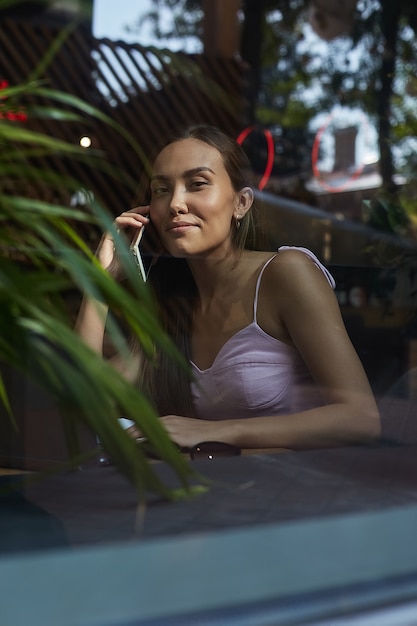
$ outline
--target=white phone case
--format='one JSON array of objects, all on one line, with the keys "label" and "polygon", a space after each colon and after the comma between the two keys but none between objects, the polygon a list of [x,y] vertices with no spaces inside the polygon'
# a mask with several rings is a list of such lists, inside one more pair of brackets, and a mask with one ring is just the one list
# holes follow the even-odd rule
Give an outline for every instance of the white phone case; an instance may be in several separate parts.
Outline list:
[{"label": "white phone case", "polygon": [[134,236],[130,245],[130,250],[132,254],[140,273],[142,278],[145,283],[147,278],[140,251],[139,246],[142,237],[144,232],[144,227],[142,226],[138,230]]}]

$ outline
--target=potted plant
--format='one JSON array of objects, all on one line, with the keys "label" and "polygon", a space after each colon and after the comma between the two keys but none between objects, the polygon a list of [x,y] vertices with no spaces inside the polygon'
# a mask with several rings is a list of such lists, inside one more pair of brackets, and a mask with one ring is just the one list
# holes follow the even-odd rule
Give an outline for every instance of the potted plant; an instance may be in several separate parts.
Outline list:
[{"label": "potted plant", "polygon": [[[152,358],[154,344],[159,344],[183,365],[180,358],[158,325],[149,291],[140,278],[126,243],[114,229],[112,217],[97,200],[92,199],[88,209],[71,208],[64,200],[80,188],[80,183],[71,176],[63,176],[40,164],[39,157],[48,164],[48,157],[58,154],[110,172],[104,156],[28,128],[23,121],[25,114],[60,120],[62,124],[94,118],[122,133],[140,160],[145,161],[141,149],[125,130],[85,102],[69,94],[51,90],[37,79],[18,86],[3,86],[0,114],[0,182],[0,217],[2,224],[0,231],[0,325],[3,330],[0,340],[0,365],[16,369],[45,389],[58,406],[71,451],[72,464],[77,464],[77,424],[82,423],[95,433],[114,463],[136,487],[140,496],[148,489],[172,498],[189,491],[190,468],[169,439],[153,408],[139,390],[125,380],[107,363],[84,345],[73,328],[73,322],[65,304],[65,294],[74,289],[104,300],[116,314],[109,327],[112,342],[119,353],[126,354],[129,348],[125,330],[136,337],[148,358]],[[112,230],[121,256],[126,276],[125,284],[116,283],[100,266],[93,253],[80,235],[80,226],[86,224]],[[171,465],[184,489],[172,490],[160,481],[146,455],[119,425],[118,418],[122,414],[134,420],[160,458]],[[5,381],[0,377],[0,398],[13,420]],[[36,187],[40,184],[50,191],[50,200],[37,199]],[[37,97],[48,101],[48,106],[30,105]],[[111,174],[117,177],[120,173],[111,167]],[[29,102],[22,115],[22,102]]]}]

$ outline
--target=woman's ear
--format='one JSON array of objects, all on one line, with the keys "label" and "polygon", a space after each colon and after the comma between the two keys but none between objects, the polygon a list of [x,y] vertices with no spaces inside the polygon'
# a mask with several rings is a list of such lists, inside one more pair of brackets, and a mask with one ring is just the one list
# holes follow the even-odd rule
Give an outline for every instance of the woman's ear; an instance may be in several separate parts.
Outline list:
[{"label": "woman's ear", "polygon": [[252,206],[254,199],[254,193],[252,187],[244,187],[238,192],[237,197],[237,205],[234,214],[235,219],[239,220],[242,219]]}]

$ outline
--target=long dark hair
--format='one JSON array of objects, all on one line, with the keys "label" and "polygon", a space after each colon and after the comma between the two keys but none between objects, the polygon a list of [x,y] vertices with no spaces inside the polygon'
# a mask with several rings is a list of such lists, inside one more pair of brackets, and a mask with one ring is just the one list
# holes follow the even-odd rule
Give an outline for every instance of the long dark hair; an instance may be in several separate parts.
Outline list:
[{"label": "long dark hair", "polygon": [[[149,274],[149,282],[154,294],[162,326],[188,364],[191,356],[190,343],[193,315],[198,296],[196,284],[186,260],[166,254],[159,257]],[[190,391],[190,371],[180,365],[163,351],[159,352],[154,362],[145,362],[142,370],[141,384],[155,405],[160,415],[173,414],[192,416],[193,412]],[[234,190],[238,192],[244,187],[254,187],[254,177],[250,163],[246,154],[239,144],[219,129],[208,125],[197,125],[186,129],[169,140],[159,149],[158,153],[165,147],[177,141],[191,138],[199,140],[216,149],[220,154]],[[242,218],[239,226],[232,224],[232,244],[235,250],[242,250],[246,247],[256,248],[253,208]],[[144,254],[151,254],[155,246],[156,233],[148,225],[144,245]],[[150,189],[148,181],[142,195],[142,203],[150,203]]]}]

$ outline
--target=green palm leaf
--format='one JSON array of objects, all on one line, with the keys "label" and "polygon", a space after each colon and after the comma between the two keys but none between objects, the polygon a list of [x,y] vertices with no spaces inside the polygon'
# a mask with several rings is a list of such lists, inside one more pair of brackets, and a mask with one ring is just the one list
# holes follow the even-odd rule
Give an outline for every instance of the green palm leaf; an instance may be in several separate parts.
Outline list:
[{"label": "green palm leaf", "polygon": [[[110,365],[84,345],[73,328],[73,321],[66,305],[66,295],[71,292],[85,293],[106,303],[114,314],[109,320],[108,329],[113,346],[123,357],[128,355],[127,329],[139,341],[147,358],[153,358],[155,344],[167,351],[180,367],[188,367],[158,324],[150,292],[141,280],[124,239],[114,230],[113,217],[96,200],[84,211],[24,194],[25,186],[33,181],[40,181],[49,188],[65,190],[70,194],[80,186],[75,177],[62,176],[38,164],[36,157],[59,154],[85,163],[135,185],[122,171],[117,172],[100,153],[87,152],[74,145],[0,118],[0,142],[5,148],[0,153],[0,327],[8,330],[0,335],[0,364],[18,369],[44,388],[59,409],[75,462],[77,458],[76,423],[83,423],[95,434],[116,465],[132,481],[140,495],[150,489],[166,497],[178,497],[178,492],[170,489],[160,481],[152,464],[141,449],[121,428],[118,419],[122,414],[134,420],[159,456],[171,465],[186,493],[190,493],[193,473],[169,438],[153,408],[137,388],[122,378]],[[129,143],[146,168],[147,163],[141,147],[126,130],[88,104],[69,94],[54,91],[34,82],[8,89],[5,106],[15,107],[29,95],[43,98],[45,105],[34,107],[35,114],[63,123],[72,123],[82,117],[98,119],[120,133]],[[126,277],[125,284],[116,283],[100,265],[78,231],[81,224],[88,224],[98,230],[112,230]],[[0,377],[0,400],[11,413],[7,387]]]}]

